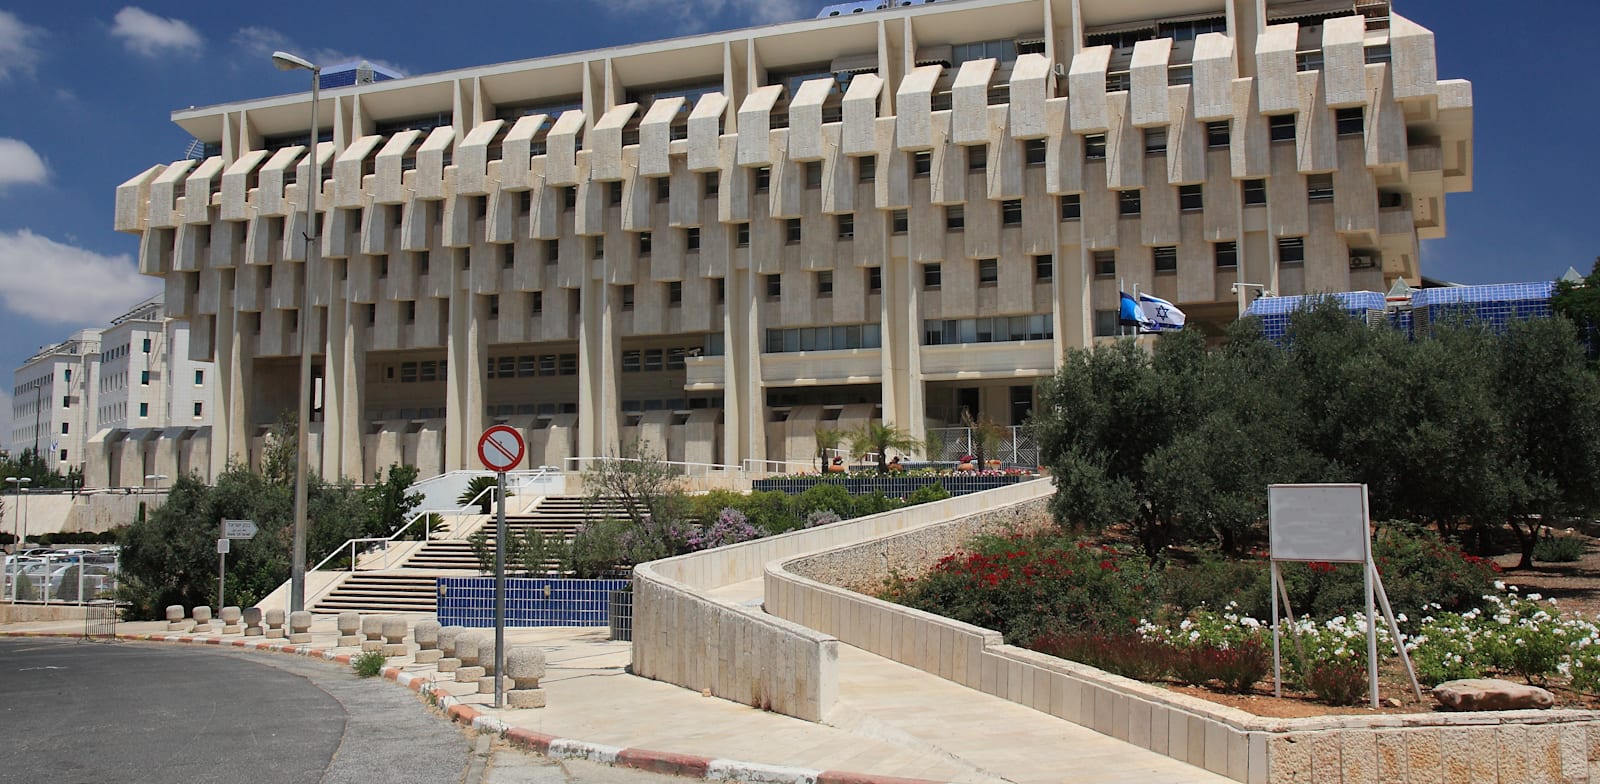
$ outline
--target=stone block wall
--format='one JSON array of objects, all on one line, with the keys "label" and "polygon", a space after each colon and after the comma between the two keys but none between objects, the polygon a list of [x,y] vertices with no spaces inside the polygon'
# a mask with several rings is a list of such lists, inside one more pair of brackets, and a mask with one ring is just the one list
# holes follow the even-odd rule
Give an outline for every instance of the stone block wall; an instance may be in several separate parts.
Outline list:
[{"label": "stone block wall", "polygon": [[766,611],[842,642],[1248,784],[1368,784],[1372,782],[1510,784],[1525,782],[1587,782],[1600,773],[1600,712],[1576,710],[1337,716],[1301,719],[1266,718],[1004,643],[1000,633],[883,601],[857,591],[874,589],[893,571],[919,573],[977,533],[1041,522],[1043,498],[987,509],[878,538],[772,562],[765,568]]},{"label": "stone block wall", "polygon": [[713,695],[804,719],[820,722],[837,697],[837,636],[748,606],[704,595],[712,589],[763,578],[765,567],[774,560],[876,539],[926,523],[969,518],[990,510],[1045,498],[1054,491],[1050,480],[1040,480],[998,489],[643,564],[634,569],[633,673],[697,690],[709,689]]}]

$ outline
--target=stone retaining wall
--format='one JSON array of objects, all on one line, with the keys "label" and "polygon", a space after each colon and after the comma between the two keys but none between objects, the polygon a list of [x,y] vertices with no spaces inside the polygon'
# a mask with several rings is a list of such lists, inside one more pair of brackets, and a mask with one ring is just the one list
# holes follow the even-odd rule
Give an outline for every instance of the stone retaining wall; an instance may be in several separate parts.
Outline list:
[{"label": "stone retaining wall", "polygon": [[706,595],[717,588],[762,578],[768,562],[844,545],[872,540],[933,521],[970,517],[992,508],[1047,497],[1053,490],[1046,479],[794,532],[648,563],[634,568],[633,672],[641,675],[808,720],[821,721],[837,697],[837,640],[834,635],[763,613],[760,608]]},{"label": "stone retaining wall", "polygon": [[967,535],[1033,519],[1034,510],[1025,502],[868,541],[849,544],[768,564],[765,581],[766,611],[881,656],[1073,722],[1130,743],[1250,784],[1305,782],[1339,784],[1473,782],[1515,784],[1526,782],[1586,782],[1600,775],[1600,713],[1577,710],[1334,716],[1304,719],[1266,718],[1003,643],[1000,633],[886,602],[850,589],[877,586],[893,570],[920,572],[964,542]]}]

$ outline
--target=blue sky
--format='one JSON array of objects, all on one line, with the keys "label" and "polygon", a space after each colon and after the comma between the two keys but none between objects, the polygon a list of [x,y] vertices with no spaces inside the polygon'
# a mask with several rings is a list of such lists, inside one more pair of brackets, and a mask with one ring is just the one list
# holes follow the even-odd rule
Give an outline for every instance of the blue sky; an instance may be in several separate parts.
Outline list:
[{"label": "blue sky", "polygon": [[[415,74],[813,16],[826,0],[533,0],[517,3],[460,0],[444,5],[397,0],[372,5],[282,0],[271,3],[72,2],[0,2],[0,258],[0,368],[13,369],[33,352],[83,326],[96,326],[156,290],[157,282],[135,274],[136,241],[111,229],[115,186],[149,166],[182,157],[189,137],[169,120],[174,109],[303,90],[305,76],[276,72],[267,58],[273,49],[287,49],[327,64],[361,57]],[[1592,65],[1593,31],[1600,29],[1600,4],[1567,0],[1506,4],[1475,0],[1395,0],[1395,9],[1437,33],[1440,77],[1472,80],[1476,105],[1475,191],[1447,198],[1448,238],[1423,244],[1424,274],[1469,283],[1550,279],[1573,266],[1586,273],[1600,251],[1600,203],[1594,130],[1600,123]],[[10,410],[9,397],[0,397],[0,419]]]}]

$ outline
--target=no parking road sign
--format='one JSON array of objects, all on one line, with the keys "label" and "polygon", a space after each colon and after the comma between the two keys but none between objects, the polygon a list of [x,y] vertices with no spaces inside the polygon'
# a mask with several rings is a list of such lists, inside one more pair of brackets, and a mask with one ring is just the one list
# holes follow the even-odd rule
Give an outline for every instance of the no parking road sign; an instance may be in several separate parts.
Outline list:
[{"label": "no parking road sign", "polygon": [[478,446],[478,454],[484,466],[496,472],[505,472],[515,469],[522,461],[525,451],[525,442],[516,429],[505,425],[497,425],[487,429],[480,439]]}]

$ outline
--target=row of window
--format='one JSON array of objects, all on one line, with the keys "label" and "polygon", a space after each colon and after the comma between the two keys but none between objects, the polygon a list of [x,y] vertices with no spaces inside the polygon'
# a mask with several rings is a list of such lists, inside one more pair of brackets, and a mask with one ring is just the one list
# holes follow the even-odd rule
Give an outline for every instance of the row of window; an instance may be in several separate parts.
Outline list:
[{"label": "row of window", "polygon": [[[127,356],[130,350],[130,344],[124,344],[100,353],[100,358],[102,362],[107,362]],[[152,349],[152,341],[149,337],[142,340],[142,353],[147,355],[151,353]],[[69,375],[66,380],[71,380]]]},{"label": "row of window", "polygon": [[767,329],[765,353],[779,353],[811,351],[843,350],[881,347],[881,325],[874,323],[781,329]]},{"label": "row of window", "polygon": [[1049,314],[1033,314],[1035,315],[964,319],[928,320],[924,322],[923,345],[942,345],[1053,339],[1053,323]]}]

